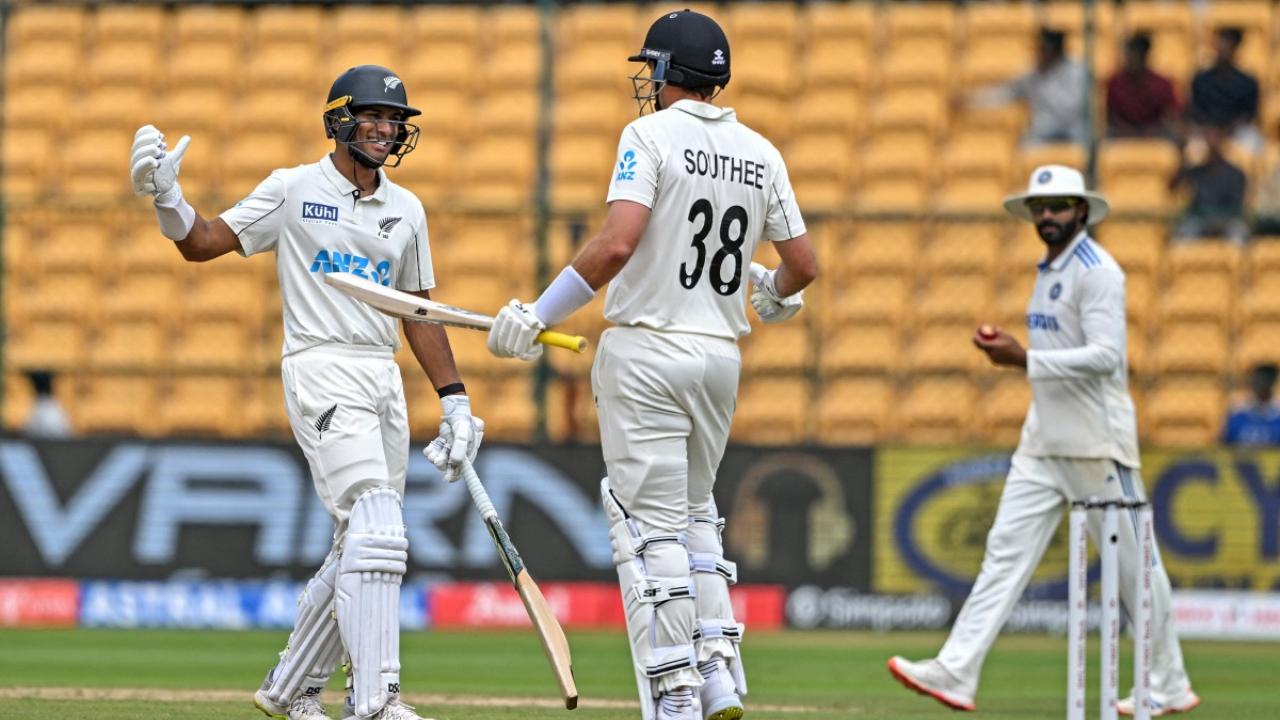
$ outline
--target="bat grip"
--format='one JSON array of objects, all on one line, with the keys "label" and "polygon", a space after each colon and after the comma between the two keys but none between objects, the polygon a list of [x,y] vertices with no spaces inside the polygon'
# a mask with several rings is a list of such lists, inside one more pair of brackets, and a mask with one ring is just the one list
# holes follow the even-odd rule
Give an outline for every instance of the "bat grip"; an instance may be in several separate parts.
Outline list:
[{"label": "bat grip", "polygon": [[486,520],[497,515],[496,510],[473,467],[470,462],[465,461],[460,465],[463,479],[481,516]]},{"label": "bat grip", "polygon": [[588,344],[587,338],[580,336],[576,336],[554,331],[543,331],[536,338],[537,342],[548,346],[559,347],[571,350],[578,353],[584,352]]}]

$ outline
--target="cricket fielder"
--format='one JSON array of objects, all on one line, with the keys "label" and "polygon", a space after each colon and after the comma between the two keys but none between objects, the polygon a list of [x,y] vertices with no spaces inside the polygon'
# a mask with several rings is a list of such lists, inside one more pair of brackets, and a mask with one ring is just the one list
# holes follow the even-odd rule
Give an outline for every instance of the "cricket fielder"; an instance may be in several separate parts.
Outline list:
[{"label": "cricket fielder", "polygon": [[[652,24],[639,53],[629,59],[646,65],[632,79],[642,115],[622,131],[603,227],[532,305],[514,300],[499,312],[487,343],[494,355],[533,360],[543,351],[533,340],[543,328],[562,322],[610,282],[605,315],[616,326],[603,333],[591,375],[608,475],[601,486],[621,589],[644,720],[735,720],[744,714],[741,698],[747,691],[739,645],[744,627],[733,616],[727,587],[736,581],[736,566],[723,558],[722,527],[711,493],[735,406],[741,360],[736,340],[750,330],[744,314],[748,274],[756,287],[749,300],[764,322],[781,322],[802,309],[801,290],[815,278],[818,269],[781,155],[769,141],[737,121],[734,111],[711,102],[730,79],[730,46],[718,23],[703,14],[686,11],[669,13]],[[773,241],[782,262],[773,272],[750,262],[760,240]]]},{"label": "cricket fielder", "polygon": [[[307,458],[318,495],[335,522],[334,548],[299,600],[297,620],[287,646],[255,696],[255,705],[269,716],[290,720],[327,720],[319,695],[344,652],[350,661],[349,693],[344,719],[421,720],[411,707],[399,701],[399,589],[406,570],[407,546],[401,509],[410,440],[402,378],[392,355],[400,344],[394,320],[324,284],[324,273],[343,270],[426,298],[435,285],[424,209],[417,197],[388,180],[382,166],[394,167],[414,148],[420,129],[406,120],[421,113],[409,105],[401,78],[386,68],[367,65],[349,69],[335,80],[323,111],[325,133],[336,141],[334,152],[311,164],[275,171],[243,200],[214,219],[203,219],[184,198],[177,179],[188,136],[169,151],[160,132],[148,124],[137,131],[132,156],[132,182],[137,195],[152,195],[161,230],[189,262],[202,262],[235,251],[243,255],[274,251],[283,302],[284,339],[282,369],[287,412],[295,436]],[[482,437],[483,421],[473,417],[442,326],[407,322],[402,326],[410,347],[440,395],[443,411],[440,435],[425,451],[451,481],[463,462],[474,458]]]},{"label": "cricket fielder", "polygon": [[[1146,500],[1140,476],[1135,412],[1128,388],[1124,273],[1112,257],[1089,236],[1087,227],[1104,219],[1109,206],[1102,196],[1086,190],[1082,174],[1071,168],[1051,164],[1032,171],[1027,192],[1007,198],[1003,205],[1011,215],[1034,223],[1047,248],[1028,307],[1026,318],[1030,349],[1024,349],[1014,337],[997,328],[993,338],[975,334],[972,342],[997,365],[1024,368],[1031,385],[1033,398],[989,535],[980,573],[938,657],[915,663],[896,656],[887,661],[889,670],[901,683],[958,710],[973,710],[982,663],[1055,532],[1067,502],[1086,498]],[[1170,583],[1156,551],[1152,583],[1153,657],[1151,668],[1152,716],[1189,710],[1200,702],[1191,688],[1172,621]],[[1122,513],[1118,548],[1120,577],[1136,578],[1138,553],[1137,530],[1131,513]],[[1134,582],[1120,583],[1123,606],[1133,607]],[[1098,541],[1102,519],[1094,512],[1089,519],[1089,533]],[[1132,697],[1119,702],[1120,713],[1133,714]]]}]

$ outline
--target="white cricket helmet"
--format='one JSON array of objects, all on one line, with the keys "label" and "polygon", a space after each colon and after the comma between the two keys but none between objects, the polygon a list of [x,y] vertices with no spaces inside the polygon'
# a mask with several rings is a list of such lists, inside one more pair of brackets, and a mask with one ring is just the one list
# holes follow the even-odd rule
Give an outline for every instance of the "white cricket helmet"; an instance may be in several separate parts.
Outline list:
[{"label": "white cricket helmet", "polygon": [[1036,222],[1026,204],[1027,199],[1041,197],[1076,197],[1086,201],[1089,208],[1088,221],[1090,225],[1100,222],[1109,213],[1109,204],[1100,194],[1086,190],[1083,176],[1078,170],[1062,165],[1044,165],[1033,170],[1028,182],[1028,188],[1025,193],[1009,196],[1003,202],[1005,210],[1016,217],[1032,222]]}]

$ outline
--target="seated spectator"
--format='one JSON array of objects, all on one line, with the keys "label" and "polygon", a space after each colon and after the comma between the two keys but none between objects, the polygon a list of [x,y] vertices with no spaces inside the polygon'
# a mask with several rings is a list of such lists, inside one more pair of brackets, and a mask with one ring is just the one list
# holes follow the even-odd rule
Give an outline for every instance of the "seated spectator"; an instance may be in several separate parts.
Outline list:
[{"label": "seated spectator", "polygon": [[1190,120],[1201,127],[1210,126],[1224,129],[1230,138],[1251,152],[1259,152],[1262,146],[1261,137],[1256,125],[1259,108],[1259,85],[1256,79],[1236,66],[1235,57],[1244,35],[1239,28],[1220,28],[1215,36],[1215,64],[1196,73],[1191,85]]},{"label": "seated spectator", "polygon": [[[1254,236],[1280,236],[1280,164],[1270,168],[1265,176],[1261,177],[1257,185],[1253,198],[1254,217],[1252,231]],[[1275,138],[1280,138],[1280,123],[1277,123]]]},{"label": "seated spectator", "polygon": [[1224,157],[1225,129],[1207,125],[1203,135],[1206,157],[1200,164],[1188,167],[1186,163],[1186,153],[1182,153],[1182,163],[1169,183],[1170,190],[1175,191],[1185,186],[1191,191],[1191,199],[1182,217],[1175,226],[1173,233],[1174,239],[1189,240],[1212,237],[1225,237],[1238,244],[1242,244],[1248,239],[1248,228],[1244,215],[1246,180],[1244,172]]},{"label": "seated spectator", "polygon": [[71,436],[71,426],[66,414],[53,392],[53,374],[45,370],[31,370],[27,374],[35,392],[35,401],[31,413],[22,429],[26,436],[39,438],[63,438]]},{"label": "seated spectator", "polygon": [[1108,79],[1106,92],[1108,135],[1112,137],[1161,137],[1172,139],[1176,137],[1176,121],[1181,108],[1173,84],[1168,78],[1153,71],[1147,63],[1152,43],[1148,34],[1140,33],[1129,38],[1125,45],[1124,65]]},{"label": "seated spectator", "polygon": [[1026,101],[1030,109],[1030,121],[1023,140],[1024,146],[1057,142],[1084,142],[1088,135],[1088,124],[1085,110],[1086,106],[1087,84],[1083,65],[1065,57],[1064,48],[1065,37],[1062,32],[1045,28],[1041,30],[1035,68],[1006,83],[975,91],[968,101],[976,107],[988,107],[1018,101]]},{"label": "seated spectator", "polygon": [[1223,430],[1221,439],[1224,444],[1253,446],[1266,445],[1280,445],[1280,408],[1273,401],[1273,392],[1277,377],[1277,366],[1273,364],[1260,364],[1251,369],[1249,379],[1251,396],[1249,400],[1231,410]]}]

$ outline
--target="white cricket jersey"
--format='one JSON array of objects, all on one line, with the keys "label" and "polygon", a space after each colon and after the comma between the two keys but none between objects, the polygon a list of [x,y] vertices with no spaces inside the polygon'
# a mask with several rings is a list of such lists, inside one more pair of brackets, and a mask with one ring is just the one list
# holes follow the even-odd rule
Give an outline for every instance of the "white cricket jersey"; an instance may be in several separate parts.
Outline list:
[{"label": "white cricket jersey", "polygon": [[744,309],[749,284],[748,267],[760,240],[784,241],[806,233],[781,154],[766,138],[737,121],[734,110],[691,100],[678,100],[670,108],[633,120],[622,132],[607,201],[628,200],[648,206],[652,212],[645,232],[633,256],[609,285],[604,317],[617,325],[646,327],[654,330],[703,334],[734,340],[750,332]]},{"label": "white cricket jersey", "polygon": [[283,305],[284,337],[283,352],[286,356],[323,343],[399,348],[399,334],[395,320],[323,283],[323,274],[333,271],[346,271],[404,291],[421,291],[435,287],[424,207],[415,195],[390,181],[379,168],[379,186],[373,194],[357,198],[357,188],[338,171],[329,155],[318,162],[275,171],[247,197],[220,216],[239,237],[243,256],[274,250]]},{"label": "white cricket jersey", "polygon": [[1134,468],[1140,467],[1135,413],[1128,386],[1125,298],[1125,275],[1115,260],[1083,231],[1049,264],[1042,263],[1026,314],[1028,336],[1027,373],[1034,397],[1022,431],[1019,452],[1038,457],[1103,458]]}]

